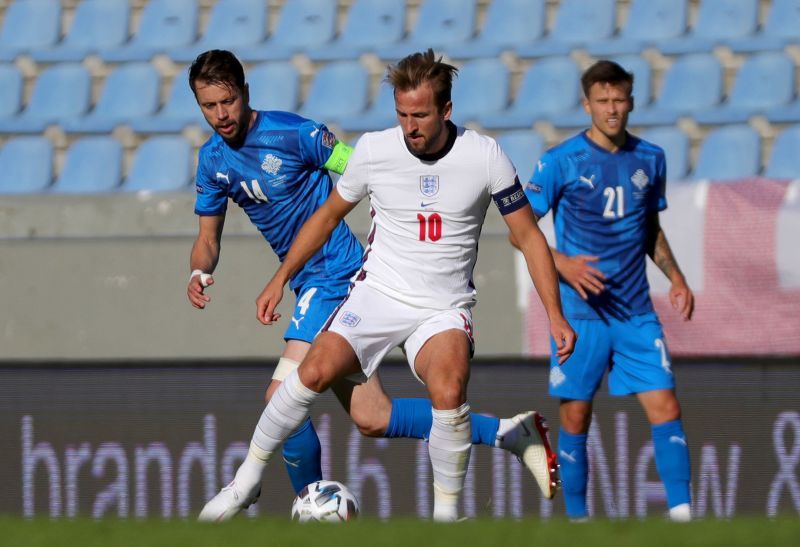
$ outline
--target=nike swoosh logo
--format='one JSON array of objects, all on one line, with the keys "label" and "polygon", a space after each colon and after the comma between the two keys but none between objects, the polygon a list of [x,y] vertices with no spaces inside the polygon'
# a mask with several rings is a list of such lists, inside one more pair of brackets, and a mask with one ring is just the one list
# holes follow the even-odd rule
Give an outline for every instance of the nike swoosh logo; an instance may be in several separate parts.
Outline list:
[{"label": "nike swoosh logo", "polygon": [[421,202],[421,207],[425,208],[435,204],[439,202],[437,201],[432,201],[434,202],[424,203],[426,202]]},{"label": "nike swoosh logo", "polygon": [[574,455],[574,452],[568,453],[570,454],[566,453],[563,449],[559,453],[559,455],[571,463],[576,463],[576,459]]}]

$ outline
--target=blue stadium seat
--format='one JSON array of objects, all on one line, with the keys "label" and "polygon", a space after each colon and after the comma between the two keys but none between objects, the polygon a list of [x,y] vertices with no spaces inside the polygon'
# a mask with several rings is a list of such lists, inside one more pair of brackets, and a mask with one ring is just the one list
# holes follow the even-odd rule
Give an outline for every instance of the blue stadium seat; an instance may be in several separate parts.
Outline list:
[{"label": "blue stadium seat", "polygon": [[188,82],[188,70],[181,70],[173,77],[169,94],[163,107],[155,114],[130,120],[130,126],[134,131],[144,133],[176,133],[181,131],[186,127],[192,125],[203,127],[207,125]]},{"label": "blue stadium seat", "polygon": [[118,48],[106,49],[100,52],[101,58],[107,62],[147,61],[157,54],[168,52],[173,49],[188,45],[195,41],[198,30],[199,8],[196,0],[151,0],[144,6],[137,31],[128,43]]},{"label": "blue stadium seat", "polygon": [[763,176],[774,178],[800,179],[800,125],[795,125],[783,130],[777,137],[773,143],[771,155]]},{"label": "blue stadium seat", "polygon": [[727,40],[726,44],[736,53],[745,53],[770,50],[779,51],[789,44],[797,44],[800,37],[800,0],[773,0],[767,3],[769,10],[765,24],[760,31],[751,36]]},{"label": "blue stadium seat", "polygon": [[191,170],[193,159],[191,146],[187,140],[180,136],[174,135],[164,135],[151,138],[143,142],[138,146],[129,175],[123,182],[120,189],[124,191],[154,191],[158,192],[186,190],[192,177]]},{"label": "blue stadium seat", "polygon": [[637,54],[646,47],[657,46],[659,42],[679,37],[686,32],[688,6],[686,0],[632,0],[625,23],[618,37],[607,40],[602,40],[587,46],[587,51],[594,56],[604,56],[626,54]]},{"label": "blue stadium seat", "polygon": [[16,66],[12,64],[4,63],[0,65],[0,122],[16,115],[20,110],[22,102],[23,82],[22,75]]},{"label": "blue stadium seat", "polygon": [[461,125],[474,120],[480,116],[498,113],[506,108],[509,100],[510,82],[510,73],[508,68],[502,60],[491,58],[470,60],[460,67],[458,77],[454,80],[452,92],[453,111],[452,116],[453,121]]},{"label": "blue stadium seat", "polygon": [[478,57],[497,57],[502,51],[511,50],[524,44],[530,43],[540,39],[544,33],[545,21],[545,0],[495,0],[488,5],[483,25],[478,36],[467,42],[446,47],[448,56],[455,59],[466,59]]},{"label": "blue stadium seat", "polygon": [[638,135],[642,139],[660,146],[665,152],[667,168],[667,177],[668,181],[681,181],[685,180],[689,166],[689,139],[685,132],[675,126],[666,126],[662,127],[653,127],[646,130]]},{"label": "blue stadium seat", "polygon": [[55,193],[83,193],[115,191],[120,184],[122,161],[122,145],[115,139],[108,136],[91,136],[78,139],[68,148],[65,161],[60,173],[52,189]]},{"label": "blue stadium seat", "polygon": [[246,75],[250,91],[250,102],[253,108],[264,110],[272,110],[295,111],[299,102],[300,88],[300,81],[297,69],[291,62],[286,61],[263,62],[253,66]]},{"label": "blue stadium seat", "polygon": [[60,36],[61,18],[61,4],[59,0],[14,0],[6,8],[0,32],[0,61],[10,61],[20,55],[37,49],[50,47],[57,42]]},{"label": "blue stadium seat", "polygon": [[737,74],[728,100],[717,108],[697,112],[694,117],[699,123],[710,124],[744,123],[753,115],[762,114],[769,109],[787,105],[791,100],[794,94],[795,71],[794,62],[782,52],[765,52],[747,57]]},{"label": "blue stadium seat", "polygon": [[[638,55],[623,55],[612,59],[634,75],[634,88],[633,92],[634,102],[634,108],[648,108],[651,101],[651,87],[652,71],[649,61]],[[554,126],[561,129],[587,127],[591,122],[590,115],[585,111],[582,100],[575,108],[550,120]],[[580,98],[583,99],[582,89]]]},{"label": "blue stadium seat", "polygon": [[382,82],[376,95],[368,109],[361,115],[351,117],[340,120],[339,124],[342,129],[348,132],[355,132],[374,131],[386,129],[397,125],[396,113],[394,99],[393,89],[388,83]]},{"label": "blue stadium seat", "polygon": [[365,53],[374,51],[377,47],[384,47],[398,42],[403,36],[405,29],[405,22],[406,4],[405,0],[354,0],[347,15],[343,31],[332,43],[323,45],[306,51],[310,59],[315,62],[354,59]]},{"label": "blue stadium seat", "polygon": [[0,171],[3,175],[0,179],[0,193],[4,194],[19,193],[36,193],[45,191],[52,182],[53,172],[53,147],[51,142],[43,136],[20,136],[8,140],[0,151]]},{"label": "blue stadium seat", "polygon": [[59,63],[44,69],[35,81],[31,97],[24,111],[14,118],[0,119],[0,133],[41,133],[48,125],[61,124],[83,116],[89,108],[91,96],[91,77],[86,68],[77,63]]},{"label": "blue stadium seat", "polygon": [[800,122],[800,96],[794,100],[794,101],[787,105],[770,109],[766,113],[766,117],[770,122],[782,124],[785,123],[796,123]]},{"label": "blue stadium seat", "polygon": [[757,132],[747,125],[728,125],[713,130],[709,133],[701,144],[695,168],[691,176],[692,179],[729,180],[751,177],[758,174],[760,165],[760,138]]},{"label": "blue stadium seat", "polygon": [[133,62],[119,65],[107,77],[99,99],[94,109],[83,118],[67,121],[62,125],[66,132],[103,133],[110,132],[115,126],[129,123],[140,118],[152,116],[159,106],[160,77],[153,64],[146,62]]},{"label": "blue stadium seat", "polygon": [[35,61],[45,63],[49,62],[82,61],[87,55],[121,46],[128,39],[129,15],[129,0],[82,0],[75,10],[70,27],[63,41],[52,47],[33,50],[30,54]]},{"label": "blue stadium seat", "polygon": [[678,58],[666,71],[660,92],[652,108],[637,108],[631,113],[630,120],[631,125],[666,125],[674,123],[682,116],[688,116],[702,110],[715,107],[721,100],[723,80],[722,66],[717,58],[710,54],[690,54]]},{"label": "blue stadium seat", "polygon": [[409,35],[395,45],[377,48],[376,53],[382,59],[396,60],[402,58],[411,53],[432,48],[436,51],[467,42],[473,36],[476,22],[477,10],[475,0],[423,0],[418,9],[417,19]]},{"label": "blue stadium seat", "polygon": [[265,6],[263,0],[218,0],[211,9],[205,30],[201,39],[189,46],[170,49],[167,53],[172,60],[179,62],[191,62],[202,52],[213,49],[223,49],[235,51],[239,48],[253,46],[266,39],[268,26],[268,10]]},{"label": "blue stadium seat", "polygon": [[369,90],[369,75],[367,70],[359,61],[337,61],[326,64],[316,72],[310,84],[308,94],[299,112],[303,116],[322,123],[330,124],[349,117],[360,115],[366,110]]},{"label": "blue stadium seat", "polygon": [[516,168],[520,182],[525,185],[530,179],[537,161],[545,151],[545,142],[541,135],[534,131],[530,130],[519,130],[515,131],[509,131],[500,133],[496,139],[499,145],[509,157]]},{"label": "blue stadium seat", "polygon": [[268,39],[252,46],[237,48],[237,54],[241,60],[251,62],[274,60],[288,60],[293,54],[318,47],[329,42],[333,39],[336,28],[336,3],[329,0],[284,0],[274,32]]},{"label": "blue stadium seat", "polygon": [[575,108],[578,103],[580,94],[580,71],[574,61],[567,57],[552,57],[542,59],[532,64],[523,74],[521,83],[511,106],[506,110],[498,114],[480,116],[477,121],[486,129],[523,129],[532,127],[533,123],[540,120],[554,121],[561,115]]},{"label": "blue stadium seat", "polygon": [[555,20],[552,30],[544,39],[517,47],[515,52],[521,57],[526,58],[569,54],[572,49],[585,47],[595,42],[609,39],[615,31],[616,17],[616,11],[615,0],[564,0],[558,4]]},{"label": "blue stadium seat", "polygon": [[707,52],[716,46],[728,40],[751,35],[756,31],[758,20],[758,6],[759,0],[704,0],[700,3],[696,22],[684,37],[658,42],[657,47],[663,54],[672,55]]}]

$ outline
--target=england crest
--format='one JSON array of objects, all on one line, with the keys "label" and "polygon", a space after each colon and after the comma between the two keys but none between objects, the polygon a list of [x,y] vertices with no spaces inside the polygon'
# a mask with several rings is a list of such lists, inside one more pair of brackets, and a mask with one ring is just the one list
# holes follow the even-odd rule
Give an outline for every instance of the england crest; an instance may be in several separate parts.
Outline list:
[{"label": "england crest", "polygon": [[420,190],[423,195],[427,197],[433,197],[438,193],[439,189],[439,175],[426,175],[420,177]]}]

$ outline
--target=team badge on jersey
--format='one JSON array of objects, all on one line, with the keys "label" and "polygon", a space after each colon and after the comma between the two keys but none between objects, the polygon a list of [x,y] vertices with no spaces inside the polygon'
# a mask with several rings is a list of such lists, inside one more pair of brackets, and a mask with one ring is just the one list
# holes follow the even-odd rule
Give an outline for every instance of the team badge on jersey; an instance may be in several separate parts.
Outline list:
[{"label": "team badge on jersey", "polygon": [[262,170],[266,172],[271,175],[276,175],[280,169],[282,165],[282,160],[279,158],[271,154],[267,154],[264,159],[261,165]]},{"label": "team badge on jersey", "polygon": [[420,190],[423,195],[427,197],[433,197],[438,193],[439,189],[439,179],[438,175],[426,175],[420,177]]},{"label": "team badge on jersey", "polygon": [[340,323],[348,327],[354,327],[360,322],[361,318],[357,315],[349,311],[346,311],[340,316],[339,321]]},{"label": "team badge on jersey", "polygon": [[646,174],[642,169],[637,169],[630,179],[639,190],[643,190],[649,182],[649,178]]},{"label": "team badge on jersey", "polygon": [[336,142],[336,136],[332,133],[328,131],[323,131],[321,138],[321,142],[323,146],[329,149],[333,149]]}]

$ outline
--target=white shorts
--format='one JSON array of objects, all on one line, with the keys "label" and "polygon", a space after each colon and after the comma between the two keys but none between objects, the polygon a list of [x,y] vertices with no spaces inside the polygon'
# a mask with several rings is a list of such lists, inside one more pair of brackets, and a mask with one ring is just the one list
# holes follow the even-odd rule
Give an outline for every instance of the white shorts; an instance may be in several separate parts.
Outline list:
[{"label": "white shorts", "polygon": [[442,310],[414,307],[389,297],[362,283],[358,283],[330,318],[327,326],[323,329],[343,336],[354,350],[366,377],[371,377],[387,353],[397,346],[401,346],[414,376],[419,380],[414,365],[417,354],[428,339],[439,333],[453,329],[464,331],[470,343],[470,351],[474,353],[474,342],[471,310],[467,308],[457,308]]}]

